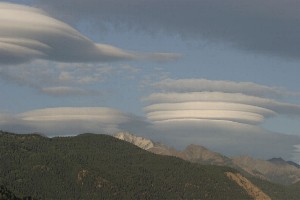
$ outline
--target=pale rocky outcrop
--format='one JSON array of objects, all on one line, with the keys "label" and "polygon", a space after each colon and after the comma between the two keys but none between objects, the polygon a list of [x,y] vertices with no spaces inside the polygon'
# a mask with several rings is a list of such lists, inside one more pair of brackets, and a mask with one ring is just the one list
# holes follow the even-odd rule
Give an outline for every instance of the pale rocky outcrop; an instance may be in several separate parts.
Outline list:
[{"label": "pale rocky outcrop", "polygon": [[235,182],[247,192],[250,196],[254,198],[254,200],[271,200],[271,198],[260,189],[252,183],[246,178],[242,176],[242,175],[238,173],[226,172],[227,177],[229,178]]}]

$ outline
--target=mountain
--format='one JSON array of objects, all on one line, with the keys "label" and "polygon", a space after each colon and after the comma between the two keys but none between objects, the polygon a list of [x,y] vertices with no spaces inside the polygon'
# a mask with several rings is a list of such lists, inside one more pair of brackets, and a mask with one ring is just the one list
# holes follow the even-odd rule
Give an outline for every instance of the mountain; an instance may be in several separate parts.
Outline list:
[{"label": "mountain", "polygon": [[153,142],[152,140],[148,139],[126,132],[120,132],[116,134],[115,133],[114,137],[121,140],[128,142],[148,151],[156,154],[161,155],[173,156],[181,158],[185,160],[186,160],[185,155],[181,152],[180,152],[173,148],[169,147],[168,146],[157,142]]},{"label": "mountain", "polygon": [[[162,155],[174,156],[182,159],[203,164],[215,165],[226,166],[230,166],[231,160],[227,157],[215,152],[213,152],[200,145],[196,145],[192,144],[186,147],[186,149],[182,151],[179,151],[173,148],[166,145],[160,143],[154,142],[151,140],[140,137],[127,132],[121,132],[113,136],[115,137],[122,140],[126,141],[135,145],[150,152],[157,154]],[[150,148],[144,148],[146,143],[147,144],[146,146]]]},{"label": "mountain", "polygon": [[[17,196],[31,196],[38,199],[253,199],[257,193],[251,192],[255,185],[249,183],[241,186],[237,183],[244,179],[237,171],[231,168],[218,166],[206,166],[193,163],[174,157],[157,155],[137,147],[129,143],[107,135],[83,134],[72,137],[62,137],[48,138],[37,134],[19,135],[0,131],[0,185],[4,185]],[[260,190],[257,196],[269,196]],[[143,147],[147,147],[148,142],[142,142]],[[245,186],[249,185],[250,189]],[[239,177],[237,179],[231,177]]]},{"label": "mountain", "polygon": [[118,139],[126,141],[139,147],[145,150],[147,150],[153,147],[154,147],[154,143],[151,140],[143,138],[143,137],[136,136],[126,132],[120,132],[113,136]]},{"label": "mountain", "polygon": [[284,165],[288,163],[283,159],[280,157],[278,158],[272,158],[266,161],[272,162],[271,163],[279,165]]},{"label": "mountain", "polygon": [[227,166],[231,165],[231,161],[230,158],[227,157],[215,152],[209,150],[202,146],[198,145],[190,144],[192,145],[187,146],[183,153],[189,161],[204,164],[216,165],[223,166]]},{"label": "mountain", "polygon": [[[136,136],[132,134],[128,133],[124,133],[120,132],[118,139],[127,138],[124,140],[143,148],[138,144],[145,140],[152,144],[147,150],[156,154],[174,156],[192,162],[209,165],[227,166],[232,167],[240,171],[246,175],[251,175],[261,179],[270,181],[274,183],[277,183],[286,185],[290,185],[300,180],[300,170],[299,165],[290,161],[286,161],[281,158],[275,158],[268,160],[262,160],[256,159],[246,156],[242,156],[231,158],[225,156],[219,153],[213,152],[202,146],[192,144],[188,146],[182,151],[178,151],[165,145],[151,141],[151,140]],[[130,141],[136,141],[134,143]]]},{"label": "mountain", "polygon": [[284,159],[280,158],[271,158],[273,159],[269,159],[268,161],[274,163],[274,164],[283,165],[290,165],[295,167],[300,168],[300,165],[292,161],[285,161]]},{"label": "mountain", "polygon": [[286,161],[287,163],[300,169],[300,165],[292,161]]},{"label": "mountain", "polygon": [[266,161],[267,160],[262,160],[256,159],[246,156],[239,156],[241,157],[236,157],[232,159],[234,164],[238,166],[250,174],[272,182],[277,183],[288,185],[290,185],[299,181],[300,181],[300,169],[288,163],[282,159],[273,159]]}]

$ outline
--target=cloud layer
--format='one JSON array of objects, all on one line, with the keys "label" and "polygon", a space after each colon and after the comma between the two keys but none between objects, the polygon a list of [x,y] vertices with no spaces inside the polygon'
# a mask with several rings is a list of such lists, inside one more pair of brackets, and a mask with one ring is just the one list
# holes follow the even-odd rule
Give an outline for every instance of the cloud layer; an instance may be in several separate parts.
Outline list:
[{"label": "cloud layer", "polygon": [[126,51],[110,45],[95,43],[68,25],[47,15],[44,11],[34,8],[26,6],[0,2],[0,64],[15,64],[27,62],[36,59],[43,59],[62,62],[105,62],[123,60],[150,59],[153,60],[169,60],[178,58],[178,54],[164,53],[152,53],[146,54]]},{"label": "cloud layer", "polygon": [[34,0],[41,6],[47,8],[66,19],[76,20],[85,18],[103,26],[103,24],[110,23],[120,27],[153,33],[158,32],[164,32],[168,34],[180,35],[185,38],[200,39],[208,39],[209,41],[225,43],[244,50],[258,53],[274,55],[289,58],[300,59],[300,46],[298,45],[300,40],[300,13],[299,15],[300,2],[293,0],[254,0],[250,1],[230,0],[203,0],[199,1],[191,0],[142,0],[138,1],[134,0],[115,0],[111,1],[101,0],[97,1],[93,0],[54,0],[50,1],[40,0]]}]

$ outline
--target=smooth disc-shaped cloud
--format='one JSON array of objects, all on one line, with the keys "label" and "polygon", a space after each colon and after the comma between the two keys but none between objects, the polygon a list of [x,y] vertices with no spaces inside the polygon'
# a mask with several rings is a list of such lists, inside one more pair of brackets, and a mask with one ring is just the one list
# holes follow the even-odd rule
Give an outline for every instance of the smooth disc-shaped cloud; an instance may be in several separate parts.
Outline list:
[{"label": "smooth disc-shaped cloud", "polygon": [[155,104],[145,107],[145,111],[149,113],[157,111],[184,110],[222,110],[226,111],[226,110],[247,112],[252,113],[256,113],[265,116],[272,116],[277,114],[274,111],[256,106],[254,106],[243,104],[236,103],[218,102],[185,102],[183,103],[171,103]]},{"label": "smooth disc-shaped cloud", "polygon": [[240,93],[234,93],[212,92],[193,92],[181,93],[172,92],[168,93],[154,93],[143,99],[151,103],[173,103],[196,102],[221,102],[236,103],[255,106],[271,110],[279,114],[291,116],[300,116],[300,105],[281,102],[271,99],[254,96],[247,95]]},{"label": "smooth disc-shaped cloud", "polygon": [[42,121],[74,121],[78,120],[85,121],[98,121],[102,123],[120,123],[125,122],[130,118],[120,111],[113,109],[101,107],[62,107],[60,108],[51,108],[36,110],[19,114],[19,118],[26,121],[33,121],[37,122]]},{"label": "smooth disc-shaped cloud", "polygon": [[173,120],[199,119],[221,120],[232,121],[241,123],[252,124],[256,124],[260,123],[265,119],[262,115],[254,113],[240,111],[220,110],[177,110],[173,111],[158,111],[147,114],[148,119],[149,119],[154,122],[158,121]]},{"label": "smooth disc-shaped cloud", "polygon": [[267,117],[275,116],[276,114],[274,111],[256,106],[249,105],[236,103],[218,102],[184,102],[182,103],[169,103],[155,104],[148,106],[144,109],[147,113],[148,120],[149,119],[156,122],[159,121],[182,120],[200,119],[223,120],[233,121],[235,122],[251,124],[256,124],[260,123]]},{"label": "smooth disc-shaped cloud", "polygon": [[176,58],[176,54],[151,53],[147,54],[137,53],[125,51],[116,47],[105,44],[96,44],[73,28],[66,24],[49,16],[44,12],[38,9],[9,3],[0,3],[0,63],[5,64],[23,63],[35,59],[43,59],[66,62],[100,62],[115,61],[123,59],[147,59],[166,60]]},{"label": "smooth disc-shaped cloud", "polygon": [[259,125],[266,119],[274,116],[283,115],[300,117],[300,105],[281,102],[274,99],[269,99],[261,96],[272,96],[276,97],[286,95],[298,95],[298,93],[286,91],[285,89],[273,87],[247,82],[238,82],[219,80],[193,79],[181,79],[177,80],[171,79],[166,79],[154,84],[155,88],[163,92],[157,93],[153,93],[144,99],[149,105],[144,108],[147,118],[156,124],[171,124],[175,122],[199,123],[199,121],[210,121],[221,125],[227,122],[248,125]]}]

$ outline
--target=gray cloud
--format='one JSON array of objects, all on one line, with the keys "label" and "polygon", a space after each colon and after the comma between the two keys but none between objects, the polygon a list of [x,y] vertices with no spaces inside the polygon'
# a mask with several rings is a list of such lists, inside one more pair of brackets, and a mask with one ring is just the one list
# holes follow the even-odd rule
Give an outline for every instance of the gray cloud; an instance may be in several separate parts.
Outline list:
[{"label": "gray cloud", "polygon": [[62,18],[74,20],[74,18],[78,20],[84,18],[103,26],[106,23],[112,23],[117,26],[130,28],[136,30],[140,30],[152,33],[159,32],[178,34],[186,38],[205,39],[212,41],[224,42],[241,49],[260,53],[298,59],[300,58],[300,13],[299,15],[300,2],[293,0],[254,0],[250,1],[230,0],[203,0],[199,1],[191,0],[138,0],[114,0],[110,1],[102,0],[88,0],[84,1],[78,0],[54,0],[50,1],[40,0],[34,0],[38,5],[50,10],[56,14],[60,14]]},{"label": "gray cloud", "polygon": [[105,87],[98,86],[97,89],[93,88],[93,84],[98,83],[103,83],[116,80],[114,79],[125,81],[136,78],[141,69],[127,64],[115,64],[113,65],[105,63],[63,63],[38,60],[30,63],[25,63],[17,65],[3,66],[0,65],[0,78],[6,81],[23,86],[30,87],[37,91],[37,92],[53,96],[95,96],[103,95],[108,92]]},{"label": "gray cloud", "polygon": [[63,86],[60,86],[56,87],[49,87],[41,88],[39,91],[42,93],[54,96],[74,96],[91,95],[99,95],[102,93],[100,92],[95,90],[91,90],[79,88],[73,87]]},{"label": "gray cloud", "polygon": [[170,53],[145,53],[129,52],[113,46],[105,44],[99,44],[95,43],[68,25],[47,15],[44,11],[32,7],[0,2],[0,64],[15,64],[27,62],[37,59],[43,59],[62,62],[105,62],[123,60],[133,60],[146,59],[162,61],[167,60],[177,59],[179,55]]},{"label": "gray cloud", "polygon": [[290,92],[283,88],[266,86],[267,85],[262,85],[250,82],[240,82],[228,81],[218,80],[196,79],[177,79],[179,80],[171,79],[165,79],[153,85],[156,87],[164,91],[183,92],[195,92],[210,91],[214,92],[237,93],[241,93],[253,96],[270,97],[298,96],[300,96],[300,92]]}]

